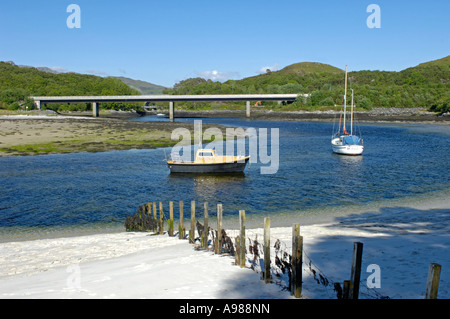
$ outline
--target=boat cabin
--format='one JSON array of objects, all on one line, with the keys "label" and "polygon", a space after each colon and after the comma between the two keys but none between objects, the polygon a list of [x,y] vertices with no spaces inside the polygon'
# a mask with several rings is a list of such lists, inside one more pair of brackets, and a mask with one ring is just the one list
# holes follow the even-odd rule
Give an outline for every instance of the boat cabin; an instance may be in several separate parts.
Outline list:
[{"label": "boat cabin", "polygon": [[214,157],[215,155],[215,151],[211,149],[205,150],[206,149],[201,149],[199,150],[198,150],[196,155],[196,159],[202,157]]},{"label": "boat cabin", "polygon": [[221,155],[220,158],[216,157],[215,150],[211,149],[199,149],[198,151],[197,149],[195,160],[194,162],[197,163],[208,163],[221,162],[224,160]]}]

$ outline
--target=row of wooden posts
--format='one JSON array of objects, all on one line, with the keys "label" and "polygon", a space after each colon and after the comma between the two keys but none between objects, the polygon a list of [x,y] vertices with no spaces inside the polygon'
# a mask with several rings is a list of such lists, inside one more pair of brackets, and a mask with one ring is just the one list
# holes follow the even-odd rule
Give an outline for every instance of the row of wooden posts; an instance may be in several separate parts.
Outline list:
[{"label": "row of wooden posts", "polygon": [[[295,224],[293,230],[292,261],[291,269],[292,269],[290,288],[294,296],[298,298],[301,296],[302,278],[302,256],[303,238],[300,234],[300,224]],[[245,269],[246,261],[246,245],[245,222],[245,210],[239,210],[240,228],[239,236],[235,237],[235,264]],[[270,259],[270,218],[264,218],[264,263],[263,278],[266,283],[271,282]],[[141,206],[138,213],[151,216],[153,210],[153,219],[157,221],[157,229],[153,229],[159,234],[163,234],[164,230],[164,222],[163,203],[159,201],[159,219],[157,215],[157,202],[150,202]],[[219,203],[217,206],[217,238],[215,238],[213,245],[213,249],[216,254],[222,254],[223,238],[223,229],[222,225],[223,217],[223,206]],[[203,227],[204,231],[200,234],[200,241],[202,249],[208,249],[209,238],[209,213],[208,202],[203,203],[204,213],[204,222]],[[191,201],[191,224],[188,237],[190,243],[195,243],[196,215],[196,205],[195,201]],[[179,201],[179,220],[178,235],[179,239],[186,239],[186,230],[184,226],[184,205],[183,201]],[[173,201],[169,201],[168,236],[174,236]]]},{"label": "row of wooden posts", "polygon": [[[292,230],[292,244],[290,290],[293,296],[300,299],[302,288],[303,237],[300,234],[300,224],[294,224]],[[355,242],[353,248],[353,253],[350,280],[343,280],[342,299],[358,299],[359,293],[363,245],[361,242]],[[246,258],[245,210],[239,210],[240,230],[239,235],[235,239],[235,264],[245,269]],[[264,220],[264,266],[262,279],[267,283],[271,282],[270,259],[270,218],[266,217]],[[164,222],[163,203],[159,201],[159,219],[157,219],[157,202],[150,202],[139,207],[139,214],[146,214],[150,217],[153,210],[153,218],[156,222],[157,228],[153,229],[159,234],[164,234]],[[440,275],[441,265],[432,263],[429,270],[425,296],[426,299],[436,299],[437,297]],[[213,249],[216,254],[221,254],[223,245],[223,230],[222,226],[223,216],[223,206],[219,203],[217,206],[217,235],[213,244]],[[208,249],[209,241],[209,225],[208,202],[204,202],[204,221],[203,230],[200,235],[200,241],[202,249]],[[189,233],[189,242],[193,244],[195,242],[196,214],[196,205],[195,201],[191,201],[191,223]],[[179,220],[178,235],[179,239],[186,239],[186,230],[184,226],[184,205],[183,201],[179,201]],[[169,236],[174,236],[173,201],[169,201],[169,208],[168,231]]]}]

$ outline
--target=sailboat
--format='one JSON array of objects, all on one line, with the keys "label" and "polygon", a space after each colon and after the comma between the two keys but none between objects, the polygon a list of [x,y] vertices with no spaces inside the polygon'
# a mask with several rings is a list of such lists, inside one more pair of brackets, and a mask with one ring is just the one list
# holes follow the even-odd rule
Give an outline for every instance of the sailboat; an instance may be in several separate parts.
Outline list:
[{"label": "sailboat", "polygon": [[353,118],[354,98],[353,90],[352,88],[351,103],[351,113],[350,130],[349,134],[346,128],[346,111],[347,89],[347,67],[346,65],[345,74],[345,80],[344,103],[344,107],[342,129],[342,134],[341,131],[341,123],[342,115],[339,122],[338,131],[333,135],[331,140],[332,148],[333,152],[338,154],[347,155],[361,155],[364,149],[363,139],[353,134]]}]

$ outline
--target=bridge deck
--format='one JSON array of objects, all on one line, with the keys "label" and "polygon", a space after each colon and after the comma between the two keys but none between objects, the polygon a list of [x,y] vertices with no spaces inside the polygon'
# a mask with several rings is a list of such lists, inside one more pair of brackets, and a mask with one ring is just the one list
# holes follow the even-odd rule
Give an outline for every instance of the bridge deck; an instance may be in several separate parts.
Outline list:
[{"label": "bridge deck", "polygon": [[292,102],[296,100],[299,95],[295,94],[231,94],[227,95],[136,95],[114,96],[32,96],[38,109],[40,109],[42,103],[92,103],[93,117],[99,117],[99,110],[98,103],[115,102],[150,102],[154,101],[163,102],[169,102],[169,117],[171,121],[173,121],[175,112],[174,103],[184,101],[246,101],[246,113],[247,117],[250,117],[250,101],[287,101]]},{"label": "bridge deck", "polygon": [[297,94],[241,94],[237,95],[233,94],[227,95],[136,95],[114,96],[32,96],[31,98],[42,103],[58,103],[95,102],[99,103],[104,102],[126,102],[169,101],[177,102],[178,101],[295,101],[298,96]]}]

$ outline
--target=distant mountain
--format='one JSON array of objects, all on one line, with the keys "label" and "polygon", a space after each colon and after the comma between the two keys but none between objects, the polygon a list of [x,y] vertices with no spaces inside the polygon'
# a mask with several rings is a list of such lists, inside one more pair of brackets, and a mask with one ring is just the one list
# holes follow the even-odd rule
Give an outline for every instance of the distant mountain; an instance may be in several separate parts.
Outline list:
[{"label": "distant mountain", "polygon": [[[36,67],[36,69],[40,71],[45,72],[46,72],[55,74],[62,73],[58,71],[50,68],[48,67]],[[28,66],[19,66],[22,67],[30,67]]]},{"label": "distant mountain", "polygon": [[162,94],[163,90],[166,89],[165,87],[147,82],[139,80],[135,80],[130,78],[124,77],[114,77],[120,80],[131,88],[136,90],[140,92],[141,94],[146,95],[158,94]]},{"label": "distant mountain", "polygon": [[60,72],[54,69],[47,67],[35,67],[27,65],[17,65],[12,61],[6,61],[4,62],[13,65],[11,66],[16,66],[22,68],[34,68],[40,71],[45,72],[51,73],[55,74],[60,73]]}]

